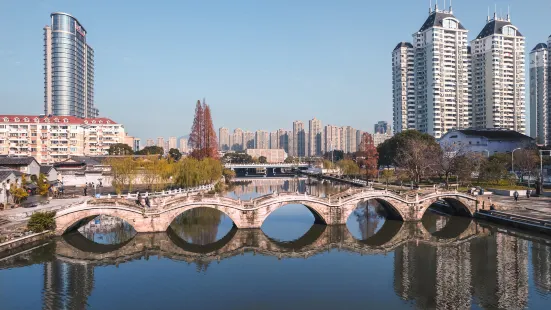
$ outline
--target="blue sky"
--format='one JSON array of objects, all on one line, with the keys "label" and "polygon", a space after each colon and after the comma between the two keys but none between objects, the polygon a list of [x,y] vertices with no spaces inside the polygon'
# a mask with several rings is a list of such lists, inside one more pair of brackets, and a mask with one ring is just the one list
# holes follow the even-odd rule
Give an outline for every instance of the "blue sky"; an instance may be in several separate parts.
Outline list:
[{"label": "blue sky", "polygon": [[[212,108],[215,127],[273,130],[292,127],[292,121],[298,119],[306,121],[315,116],[325,124],[348,125],[370,131],[377,120],[392,121],[391,72],[391,51],[399,41],[411,41],[411,34],[420,28],[428,14],[429,0],[370,1],[366,0],[247,0],[217,1],[159,0],[155,1],[131,0],[58,1],[50,0],[0,0],[0,90],[1,114],[40,114],[43,110],[43,26],[49,23],[49,14],[57,10],[76,16],[88,31],[88,42],[95,50],[95,102],[102,115],[124,123],[129,133],[145,139],[160,136],[179,136],[189,133],[196,100],[205,97]],[[512,21],[527,38],[527,48],[531,49],[539,42],[544,42],[551,33],[551,0],[454,0],[454,13],[470,31],[469,40],[473,39],[484,26],[488,8],[496,5],[505,12],[510,4]]]}]

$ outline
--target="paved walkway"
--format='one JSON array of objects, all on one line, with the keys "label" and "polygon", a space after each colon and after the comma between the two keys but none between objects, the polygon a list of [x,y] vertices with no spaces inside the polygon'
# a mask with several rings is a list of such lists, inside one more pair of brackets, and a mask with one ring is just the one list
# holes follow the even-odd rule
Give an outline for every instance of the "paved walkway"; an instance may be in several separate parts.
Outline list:
[{"label": "paved walkway", "polygon": [[28,217],[33,213],[37,211],[47,211],[56,210],[61,208],[66,205],[83,201],[86,199],[90,199],[91,197],[86,198],[81,196],[81,197],[61,199],[53,199],[48,202],[44,203],[44,202],[39,203],[34,207],[21,207],[0,211],[0,218],[2,218],[11,221],[15,221],[24,220]]}]

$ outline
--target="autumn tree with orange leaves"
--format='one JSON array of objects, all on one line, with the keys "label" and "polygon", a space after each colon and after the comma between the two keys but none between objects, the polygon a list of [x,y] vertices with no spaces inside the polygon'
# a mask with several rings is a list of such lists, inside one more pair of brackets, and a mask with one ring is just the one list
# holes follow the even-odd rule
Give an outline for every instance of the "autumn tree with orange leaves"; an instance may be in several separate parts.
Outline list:
[{"label": "autumn tree with orange leaves", "polygon": [[218,154],[217,137],[213,126],[210,108],[205,102],[204,99],[202,104],[199,99],[196,104],[195,115],[189,139],[189,142],[192,148],[191,156],[200,160],[206,158],[218,158]]},{"label": "autumn tree with orange leaves", "polygon": [[378,161],[379,155],[377,149],[374,144],[373,137],[370,133],[363,133],[359,147],[359,151],[355,153],[358,164],[366,169],[366,176],[368,179],[377,177],[378,169]]}]

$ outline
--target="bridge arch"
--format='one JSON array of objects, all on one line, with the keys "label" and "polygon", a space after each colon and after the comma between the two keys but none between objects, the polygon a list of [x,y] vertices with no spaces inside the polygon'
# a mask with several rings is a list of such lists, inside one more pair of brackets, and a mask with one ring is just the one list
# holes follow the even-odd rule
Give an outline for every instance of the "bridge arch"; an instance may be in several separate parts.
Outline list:
[{"label": "bridge arch", "polygon": [[162,230],[167,231],[172,222],[180,215],[187,211],[198,208],[208,208],[217,210],[229,217],[237,228],[242,228],[241,213],[243,211],[221,204],[216,204],[210,203],[206,204],[198,203],[193,204],[186,204],[176,207],[171,208],[167,210],[162,211],[161,215]]},{"label": "bridge arch", "polygon": [[143,219],[142,213],[137,210],[122,207],[107,206],[103,207],[87,207],[74,209],[67,213],[62,212],[55,217],[56,223],[56,234],[61,235],[73,230],[88,222],[96,217],[100,215],[106,215],[118,218],[125,221],[130,225],[138,232],[147,232],[147,230],[142,230],[138,222]]},{"label": "bridge arch", "polygon": [[314,224],[318,224],[327,225],[331,223],[330,216],[330,207],[316,202],[299,200],[294,201],[290,200],[260,207],[258,210],[258,216],[257,220],[260,225],[257,227],[261,227],[265,220],[275,211],[279,209],[288,205],[296,204],[305,206],[311,213],[314,217]]},{"label": "bridge arch", "polygon": [[433,195],[425,200],[421,204],[421,211],[419,219],[422,219],[426,211],[435,203],[439,201],[443,201],[448,206],[447,211],[451,211],[451,215],[461,216],[468,217],[472,217],[476,211],[477,200],[474,198],[462,195],[463,194],[442,194],[440,195]]},{"label": "bridge arch", "polygon": [[360,197],[349,202],[342,207],[342,223],[345,224],[351,215],[358,207],[359,203],[363,202],[367,202],[370,200],[374,200],[378,202],[384,209],[387,213],[387,219],[402,221],[406,221],[409,217],[407,213],[407,207],[404,207],[404,203],[392,197],[380,195],[378,196],[368,196]]}]

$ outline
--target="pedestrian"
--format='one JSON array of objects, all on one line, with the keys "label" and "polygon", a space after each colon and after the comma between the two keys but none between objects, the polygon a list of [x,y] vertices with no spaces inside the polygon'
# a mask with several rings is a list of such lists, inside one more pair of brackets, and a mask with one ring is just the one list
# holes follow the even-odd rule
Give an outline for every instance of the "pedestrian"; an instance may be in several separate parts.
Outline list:
[{"label": "pedestrian", "polygon": [[490,210],[495,210],[495,205],[492,203],[490,206]]},{"label": "pedestrian", "polygon": [[515,202],[518,202],[519,195],[518,191],[515,191],[513,195],[514,197]]},{"label": "pedestrian", "polygon": [[150,203],[149,197],[147,195],[145,198],[145,203],[148,208],[151,208]]},{"label": "pedestrian", "polygon": [[529,189],[527,190],[526,191],[526,196],[529,200],[531,194],[531,190]]},{"label": "pedestrian", "polygon": [[84,196],[87,196],[87,187],[84,187]]},{"label": "pedestrian", "polygon": [[137,198],[136,203],[139,207],[140,204],[141,196],[139,192],[137,194]]}]

